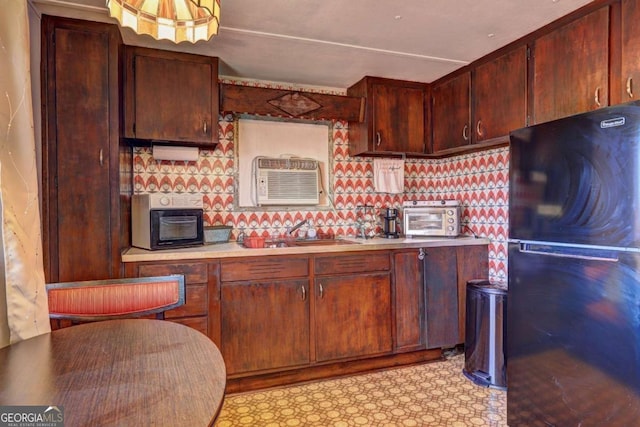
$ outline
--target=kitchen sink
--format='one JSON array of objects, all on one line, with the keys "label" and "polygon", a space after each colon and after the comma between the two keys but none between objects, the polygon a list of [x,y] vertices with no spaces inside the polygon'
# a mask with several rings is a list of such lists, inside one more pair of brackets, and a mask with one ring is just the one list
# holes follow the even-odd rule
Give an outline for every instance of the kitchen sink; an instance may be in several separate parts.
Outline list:
[{"label": "kitchen sink", "polygon": [[287,242],[287,246],[320,246],[343,245],[350,245],[359,244],[361,243],[352,241],[339,239],[317,239],[315,240],[298,240]]},{"label": "kitchen sink", "polygon": [[264,248],[304,247],[323,246],[352,245],[357,245],[361,242],[347,240],[326,238],[327,239],[319,239],[299,240],[293,239],[275,240],[267,239],[263,245],[249,246],[245,244],[243,246],[247,247]]}]

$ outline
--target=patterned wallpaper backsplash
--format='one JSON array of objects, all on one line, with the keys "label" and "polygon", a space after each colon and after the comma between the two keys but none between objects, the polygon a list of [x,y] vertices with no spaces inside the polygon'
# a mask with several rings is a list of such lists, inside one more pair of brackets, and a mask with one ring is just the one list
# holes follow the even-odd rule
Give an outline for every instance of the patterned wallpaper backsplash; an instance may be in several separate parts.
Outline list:
[{"label": "patterned wallpaper backsplash", "polygon": [[[219,143],[215,150],[201,150],[196,162],[170,161],[155,162],[148,147],[134,147],[133,158],[134,192],[138,194],[157,192],[203,194],[205,225],[229,225],[233,227],[232,239],[239,234],[270,236],[281,232],[304,219],[310,220],[320,235],[348,236],[356,234],[355,220],[363,213],[357,206],[373,205],[376,215],[383,209],[389,207],[400,208],[404,200],[456,199],[462,203],[463,234],[489,238],[491,242],[489,246],[489,275],[491,280],[507,283],[508,186],[509,149],[504,147],[442,159],[407,159],[405,163],[405,194],[378,193],[374,191],[372,157],[350,157],[348,146],[348,122],[333,121],[333,208],[304,209],[288,208],[261,211],[234,209],[236,171],[235,164],[235,125],[233,115],[222,113],[219,122]],[[377,216],[376,232],[381,232],[381,219]]]}]

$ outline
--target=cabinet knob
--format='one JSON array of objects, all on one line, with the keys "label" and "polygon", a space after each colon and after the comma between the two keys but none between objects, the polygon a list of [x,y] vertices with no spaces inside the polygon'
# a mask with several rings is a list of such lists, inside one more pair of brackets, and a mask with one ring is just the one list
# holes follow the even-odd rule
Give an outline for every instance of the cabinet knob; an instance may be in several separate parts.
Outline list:
[{"label": "cabinet knob", "polygon": [[628,94],[629,98],[633,98],[632,83],[632,78],[631,76],[627,78],[626,85],[626,93]]},{"label": "cabinet knob", "polygon": [[378,148],[381,144],[381,134],[378,130],[378,132],[376,132],[376,146],[378,146]]},{"label": "cabinet knob", "polygon": [[323,286],[320,282],[319,287],[319,298],[322,299],[324,295],[324,291]]},{"label": "cabinet knob", "polygon": [[104,154],[103,149],[100,149],[99,152],[99,162],[100,166],[103,166],[104,164]]},{"label": "cabinet knob", "polygon": [[468,129],[469,127],[466,123],[463,128],[462,135],[462,136],[465,142],[469,140]]},{"label": "cabinet knob", "polygon": [[301,287],[302,301],[306,301],[306,289],[304,285],[302,286]]},{"label": "cabinet knob", "polygon": [[206,134],[207,134],[208,127],[207,124],[206,120],[204,121],[203,122],[203,133]]},{"label": "cabinet knob", "polygon": [[601,106],[599,93],[600,91],[600,87],[597,87],[594,94],[594,100],[597,107],[599,107]]}]

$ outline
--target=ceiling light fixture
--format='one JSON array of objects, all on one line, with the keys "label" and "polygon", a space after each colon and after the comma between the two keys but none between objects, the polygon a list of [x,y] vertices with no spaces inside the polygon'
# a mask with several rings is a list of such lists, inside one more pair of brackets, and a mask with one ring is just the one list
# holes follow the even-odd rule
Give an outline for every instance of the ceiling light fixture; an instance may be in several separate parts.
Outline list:
[{"label": "ceiling light fixture", "polygon": [[130,27],[138,34],[147,34],[157,39],[167,39],[176,43],[187,41],[194,43],[200,40],[208,40],[218,32],[220,17],[220,0],[105,0],[110,16],[116,18],[122,26]]}]

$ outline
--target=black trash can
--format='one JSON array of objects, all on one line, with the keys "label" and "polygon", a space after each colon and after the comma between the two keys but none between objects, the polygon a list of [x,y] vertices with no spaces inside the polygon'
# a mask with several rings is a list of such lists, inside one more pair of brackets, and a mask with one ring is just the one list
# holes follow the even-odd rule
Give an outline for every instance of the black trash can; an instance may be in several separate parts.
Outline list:
[{"label": "black trash can", "polygon": [[463,370],[464,375],[478,385],[507,390],[505,355],[506,316],[507,292],[506,287],[486,280],[472,280],[467,282],[465,336],[465,366]]}]

